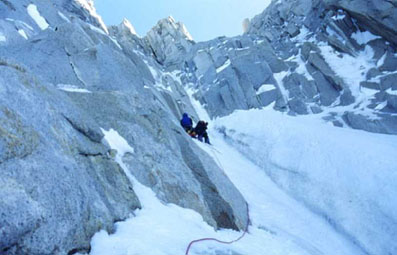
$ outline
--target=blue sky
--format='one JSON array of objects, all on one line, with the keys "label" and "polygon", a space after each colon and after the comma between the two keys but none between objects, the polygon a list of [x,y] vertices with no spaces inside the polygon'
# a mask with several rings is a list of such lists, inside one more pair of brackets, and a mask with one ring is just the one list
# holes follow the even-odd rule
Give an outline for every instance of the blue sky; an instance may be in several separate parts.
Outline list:
[{"label": "blue sky", "polygon": [[145,35],[148,30],[156,24],[159,19],[167,17],[171,15],[178,21],[183,22],[196,41],[202,41],[212,39],[221,35],[232,36],[237,35],[242,33],[242,21],[246,18],[251,18],[263,11],[271,0],[139,0],[94,0],[97,11],[102,17],[107,25],[112,25],[121,23],[122,19],[125,17],[133,24],[136,30],[141,36]]}]

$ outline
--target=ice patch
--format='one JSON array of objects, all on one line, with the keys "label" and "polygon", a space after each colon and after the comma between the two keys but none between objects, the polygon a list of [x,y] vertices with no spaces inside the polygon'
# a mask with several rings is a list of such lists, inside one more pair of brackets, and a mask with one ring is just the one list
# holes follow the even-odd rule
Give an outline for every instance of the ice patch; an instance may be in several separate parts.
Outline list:
[{"label": "ice patch", "polygon": [[109,35],[110,40],[121,50],[122,50],[122,47],[121,46],[116,39],[110,36]]},{"label": "ice patch", "polygon": [[104,135],[104,138],[107,142],[109,146],[113,149],[117,150],[117,152],[121,157],[126,153],[134,153],[134,150],[123,137],[120,136],[118,132],[113,129],[111,129],[108,131],[101,129]]},{"label": "ice patch", "polygon": [[216,72],[219,73],[226,69],[227,67],[231,65],[231,61],[229,58],[224,64],[216,69]]},{"label": "ice patch", "polygon": [[45,19],[45,18],[42,17],[39,12],[36,5],[32,4],[29,4],[27,8],[27,12],[40,28],[42,30],[48,29],[49,25]]},{"label": "ice patch", "polygon": [[386,101],[383,102],[379,104],[375,107],[375,110],[381,110],[387,106],[388,102]]},{"label": "ice patch", "polygon": [[375,35],[368,31],[363,32],[359,31],[358,31],[354,33],[353,33],[351,37],[357,41],[357,43],[361,45],[366,44],[371,41],[376,39],[383,38],[380,36]]},{"label": "ice patch", "polygon": [[272,84],[264,84],[260,86],[256,93],[256,95],[262,94],[262,93],[275,90],[277,88]]},{"label": "ice patch", "polygon": [[143,60],[146,64],[149,70],[154,78],[157,79],[159,74],[158,74],[157,70],[148,63],[148,61],[144,60]]},{"label": "ice patch", "polygon": [[387,90],[385,91],[390,95],[392,95],[397,96],[397,90],[393,90],[390,88]]},{"label": "ice patch", "polygon": [[59,90],[68,91],[66,92],[83,93],[92,93],[92,92],[86,89],[80,88],[74,85],[64,84],[58,84],[57,87]]},{"label": "ice patch", "polygon": [[384,64],[387,54],[386,52],[382,57],[378,60],[377,65],[378,68],[382,66]]},{"label": "ice patch", "polygon": [[70,21],[62,12],[58,11],[58,15],[64,20],[69,23],[70,23]]},{"label": "ice patch", "polygon": [[251,48],[249,47],[243,47],[245,48],[240,48],[234,49],[237,51],[241,51],[248,50]]},{"label": "ice patch", "polygon": [[90,29],[103,35],[107,36],[106,32],[103,30],[91,24],[89,24]]},{"label": "ice patch", "polygon": [[347,16],[344,14],[337,14],[337,15],[332,17],[333,20],[341,20],[345,18]]},{"label": "ice patch", "polygon": [[18,32],[19,34],[27,40],[28,40],[28,36],[27,35],[23,29],[19,29]]},{"label": "ice patch", "polygon": [[193,37],[191,35],[188,31],[186,27],[183,23],[178,23],[180,27],[180,31],[186,36],[188,40],[193,41],[194,41]]},{"label": "ice patch", "polygon": [[3,33],[0,32],[0,42],[6,42],[6,38]]},{"label": "ice patch", "polygon": [[274,73],[273,75],[279,86],[280,91],[286,103],[287,101],[288,103],[289,94],[288,90],[285,89],[283,79],[289,74],[291,74],[287,71],[285,71],[278,73]]}]

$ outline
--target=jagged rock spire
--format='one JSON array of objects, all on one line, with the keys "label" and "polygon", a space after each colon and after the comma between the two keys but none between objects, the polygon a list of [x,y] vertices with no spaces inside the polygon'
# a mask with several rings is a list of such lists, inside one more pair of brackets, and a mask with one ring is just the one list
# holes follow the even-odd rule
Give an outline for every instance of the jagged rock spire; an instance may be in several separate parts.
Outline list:
[{"label": "jagged rock spire", "polygon": [[129,31],[131,34],[136,35],[137,35],[137,33],[134,27],[130,22],[128,19],[124,18],[121,24],[119,25],[120,29]]},{"label": "jagged rock spire", "polygon": [[95,20],[98,26],[100,26],[108,35],[108,31],[107,27],[102,19],[102,18],[96,11],[93,0],[73,0],[74,2],[78,4],[82,7],[89,13],[89,17]]},{"label": "jagged rock spire", "polygon": [[157,60],[161,63],[171,64],[175,63],[179,61],[182,55],[189,51],[194,43],[193,39],[183,23],[174,21],[176,20],[172,16],[169,17],[161,20],[148,32],[146,38],[147,42],[152,49],[155,56]]}]

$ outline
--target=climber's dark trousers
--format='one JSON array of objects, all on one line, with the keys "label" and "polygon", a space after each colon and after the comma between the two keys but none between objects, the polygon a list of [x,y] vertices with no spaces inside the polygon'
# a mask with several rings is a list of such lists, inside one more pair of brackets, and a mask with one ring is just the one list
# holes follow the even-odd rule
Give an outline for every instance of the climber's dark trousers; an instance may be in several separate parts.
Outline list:
[{"label": "climber's dark trousers", "polygon": [[198,135],[198,140],[202,142],[203,142],[203,137],[205,142],[205,143],[210,144],[209,138],[207,133],[205,133],[201,135]]}]

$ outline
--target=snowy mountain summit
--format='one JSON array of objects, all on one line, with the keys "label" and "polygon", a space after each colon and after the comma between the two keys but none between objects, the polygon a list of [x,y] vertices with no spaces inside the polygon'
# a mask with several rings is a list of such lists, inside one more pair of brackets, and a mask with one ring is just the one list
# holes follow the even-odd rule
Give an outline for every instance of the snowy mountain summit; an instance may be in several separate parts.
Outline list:
[{"label": "snowy mountain summit", "polygon": [[[219,37],[207,42],[195,42],[184,25],[171,17],[161,20],[143,37],[138,36],[131,22],[125,19],[119,25],[107,27],[95,10],[93,1],[79,0],[40,1],[36,0],[0,0],[0,254],[10,255],[75,254],[107,255],[128,254],[169,255],[184,254],[235,254],[382,255],[397,254],[397,144],[397,2],[388,0],[274,0],[261,14],[244,22],[244,34],[233,38]],[[199,120],[209,121],[210,146],[188,136],[180,125],[180,118],[187,111],[196,124]],[[224,241],[240,240],[230,245],[213,242],[191,242],[198,239],[213,237]]]}]

